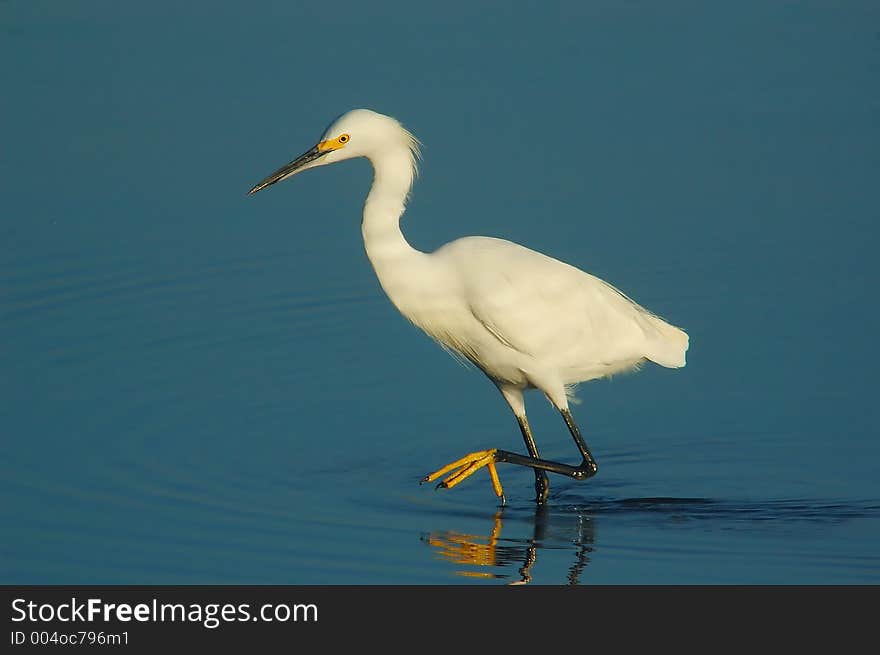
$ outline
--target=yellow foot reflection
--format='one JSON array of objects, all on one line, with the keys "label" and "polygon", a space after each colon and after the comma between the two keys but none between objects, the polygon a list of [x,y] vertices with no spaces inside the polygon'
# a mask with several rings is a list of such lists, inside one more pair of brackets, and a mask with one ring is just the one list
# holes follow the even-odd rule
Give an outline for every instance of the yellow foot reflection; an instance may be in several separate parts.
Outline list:
[{"label": "yellow foot reflection", "polygon": [[[493,528],[490,535],[486,538],[454,532],[440,532],[429,535],[427,539],[428,544],[436,549],[439,555],[448,561],[458,564],[483,567],[493,567],[498,565],[496,551],[501,525],[501,515],[500,511],[495,514]],[[455,571],[460,576],[494,578],[501,577],[497,574],[484,571]]]},{"label": "yellow foot reflection", "polygon": [[530,569],[536,560],[536,546],[532,541],[524,547],[513,542],[502,545],[500,535],[502,525],[500,509],[494,516],[493,526],[489,535],[485,537],[451,531],[441,531],[433,532],[422,538],[441,558],[457,565],[464,565],[472,568],[455,570],[456,575],[472,578],[503,579],[509,576],[503,571],[517,561],[524,561],[523,566],[518,569],[520,576],[518,580],[507,582],[514,585],[525,584],[531,581]]},{"label": "yellow foot reflection", "polygon": [[471,453],[426,476],[421,482],[431,482],[452,471],[452,473],[438,484],[436,488],[452,488],[470,476],[482,467],[488,468],[494,491],[503,506],[505,499],[495,464],[496,449],[491,449]]}]

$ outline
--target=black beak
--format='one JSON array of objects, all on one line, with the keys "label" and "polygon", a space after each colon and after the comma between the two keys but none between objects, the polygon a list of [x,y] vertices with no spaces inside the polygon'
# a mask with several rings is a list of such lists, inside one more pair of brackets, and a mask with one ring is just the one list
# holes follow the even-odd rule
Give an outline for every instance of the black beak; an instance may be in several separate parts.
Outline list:
[{"label": "black beak", "polygon": [[317,145],[293,161],[280,168],[254,186],[247,194],[252,195],[265,188],[294,174],[305,165],[330,152],[330,150],[321,151]]}]

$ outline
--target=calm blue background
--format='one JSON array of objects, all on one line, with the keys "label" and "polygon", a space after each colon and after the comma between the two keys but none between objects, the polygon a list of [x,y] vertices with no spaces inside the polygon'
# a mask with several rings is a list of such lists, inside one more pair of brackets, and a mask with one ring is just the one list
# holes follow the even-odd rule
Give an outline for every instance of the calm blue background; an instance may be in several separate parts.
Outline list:
[{"label": "calm blue background", "polygon": [[[875,2],[567,2],[561,3],[149,2],[11,0],[0,3],[0,68],[4,84],[0,168],[0,583],[552,583],[880,583],[880,453],[876,372],[880,131],[880,10]],[[497,392],[478,372],[463,369],[397,314],[380,290],[363,252],[358,221],[371,170],[364,161],[313,171],[248,199],[249,186],[312,145],[335,115],[360,105],[399,117],[424,142],[422,170],[402,226],[414,246],[427,251],[467,233],[500,236],[531,246],[605,278],[691,334],[688,367],[674,372],[656,367],[581,387],[575,413],[600,464],[600,475],[585,484],[554,478],[549,508],[535,512],[531,471],[501,468],[510,506],[499,512],[485,474],[445,493],[416,484],[426,472],[477,448],[523,449],[515,422]],[[528,405],[539,446],[547,457],[573,462],[576,453],[563,424],[538,394]]]}]

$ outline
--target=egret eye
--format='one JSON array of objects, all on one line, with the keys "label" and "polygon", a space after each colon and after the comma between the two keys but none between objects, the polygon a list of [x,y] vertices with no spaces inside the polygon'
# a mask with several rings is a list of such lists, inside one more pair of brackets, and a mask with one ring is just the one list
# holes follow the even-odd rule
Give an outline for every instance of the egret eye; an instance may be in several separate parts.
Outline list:
[{"label": "egret eye", "polygon": [[350,138],[348,134],[344,134],[339,137],[338,136],[338,141],[343,144],[349,141]]}]

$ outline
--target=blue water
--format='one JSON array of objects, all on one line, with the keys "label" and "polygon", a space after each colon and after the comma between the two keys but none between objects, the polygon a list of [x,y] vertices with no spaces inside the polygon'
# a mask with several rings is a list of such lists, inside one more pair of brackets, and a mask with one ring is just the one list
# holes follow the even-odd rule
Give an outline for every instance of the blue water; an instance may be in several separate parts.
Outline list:
[{"label": "blue water", "polygon": [[[0,4],[0,70],[10,92],[3,105],[0,175],[0,582],[6,583],[541,584],[640,583],[880,583],[880,420],[872,360],[880,319],[876,301],[880,155],[879,12],[873,3],[740,3],[735,7],[571,2],[489,10],[477,3],[414,8],[411,3],[346,3],[304,9],[294,2],[267,2],[257,11],[238,3],[63,3],[15,0]],[[585,484],[553,477],[548,507],[536,510],[531,471],[499,467],[509,504],[500,510],[484,472],[448,492],[417,484],[426,473],[465,453],[487,447],[524,450],[516,424],[496,390],[482,375],[459,365],[398,315],[376,283],[360,242],[359,215],[371,174],[364,161],[310,172],[248,199],[247,188],[313,144],[331,118],[357,105],[396,115],[422,139],[425,161],[402,227],[414,245],[428,251],[459,235],[484,234],[512,239],[596,273],[691,334],[687,368],[674,371],[655,367],[580,387],[575,412],[601,470]],[[535,393],[527,406],[540,450],[549,459],[576,461],[576,451],[559,416]]]}]

